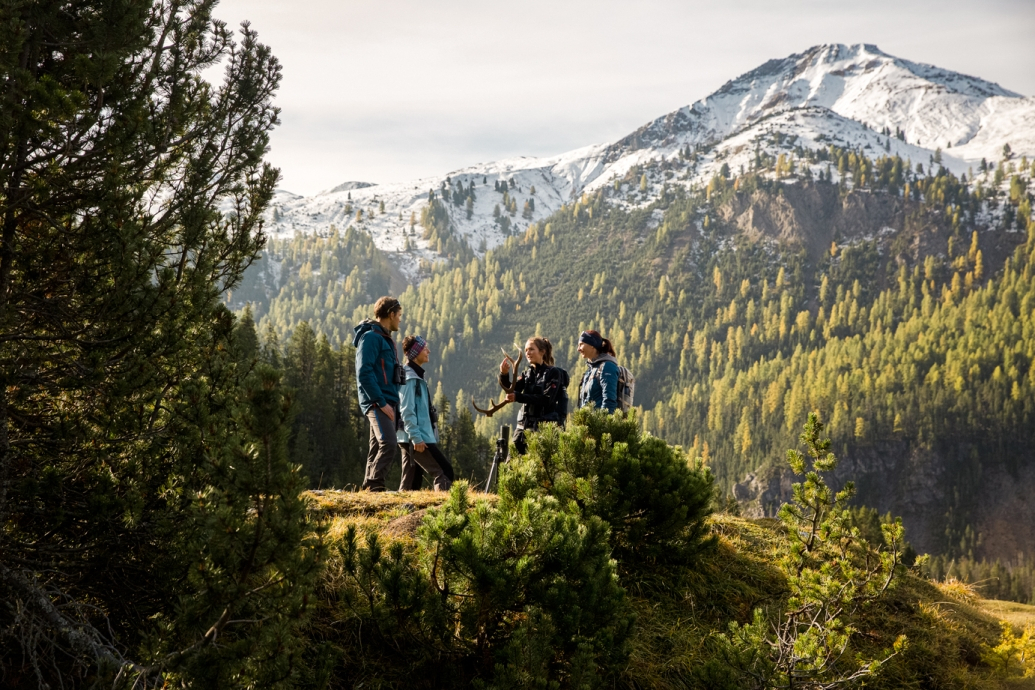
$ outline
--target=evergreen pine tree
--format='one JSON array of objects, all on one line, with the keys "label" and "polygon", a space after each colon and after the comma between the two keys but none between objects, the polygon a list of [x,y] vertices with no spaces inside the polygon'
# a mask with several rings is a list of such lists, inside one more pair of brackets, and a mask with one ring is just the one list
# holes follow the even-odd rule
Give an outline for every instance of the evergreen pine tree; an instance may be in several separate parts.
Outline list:
[{"label": "evergreen pine tree", "polygon": [[242,312],[234,331],[234,338],[237,345],[239,356],[239,362],[244,371],[248,371],[259,354],[259,343],[252,311],[251,304],[247,304]]},{"label": "evergreen pine tree", "polygon": [[276,329],[271,321],[267,321],[266,327],[264,331],[261,347],[259,354],[261,360],[275,369],[281,369],[281,358],[279,340]]},{"label": "evergreen pine tree", "polygon": [[[261,221],[279,174],[262,161],[278,113],[271,100],[280,78],[279,64],[246,24],[239,39],[211,17],[212,1],[168,5],[132,0],[117,4],[19,3],[2,9],[6,45],[0,56],[0,224],[0,601],[0,653],[6,673],[56,687],[90,681],[109,685],[115,675],[153,685],[272,687],[291,677],[297,625],[304,614],[316,558],[298,494],[300,480],[282,448],[290,406],[273,371],[261,366],[246,375],[250,338],[246,322],[235,345],[233,318],[219,301],[221,291],[234,287],[262,246]],[[214,64],[224,65],[224,82],[210,86],[201,75]]]}]

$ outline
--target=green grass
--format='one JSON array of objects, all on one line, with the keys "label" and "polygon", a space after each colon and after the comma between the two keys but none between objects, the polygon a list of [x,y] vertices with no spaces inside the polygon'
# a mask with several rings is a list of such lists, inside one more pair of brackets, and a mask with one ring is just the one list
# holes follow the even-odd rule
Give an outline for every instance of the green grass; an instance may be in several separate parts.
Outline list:
[{"label": "green grass", "polygon": [[1035,606],[1008,601],[989,599],[979,599],[977,605],[984,611],[1000,620],[1007,621],[1016,628],[1021,629],[1028,625],[1035,625]]}]

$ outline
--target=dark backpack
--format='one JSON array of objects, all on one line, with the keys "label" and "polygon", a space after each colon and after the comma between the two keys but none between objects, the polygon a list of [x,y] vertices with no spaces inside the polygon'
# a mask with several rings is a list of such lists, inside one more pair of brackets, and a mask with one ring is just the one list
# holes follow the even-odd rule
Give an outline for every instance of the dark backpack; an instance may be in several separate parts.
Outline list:
[{"label": "dark backpack", "polygon": [[626,367],[619,365],[619,378],[617,402],[617,408],[627,413],[632,409],[635,391],[635,378],[632,374]]},{"label": "dark backpack", "polygon": [[557,370],[560,374],[559,389],[554,405],[554,409],[562,426],[568,414],[568,408],[569,402],[567,388],[570,382],[570,378],[567,371],[558,367]]}]

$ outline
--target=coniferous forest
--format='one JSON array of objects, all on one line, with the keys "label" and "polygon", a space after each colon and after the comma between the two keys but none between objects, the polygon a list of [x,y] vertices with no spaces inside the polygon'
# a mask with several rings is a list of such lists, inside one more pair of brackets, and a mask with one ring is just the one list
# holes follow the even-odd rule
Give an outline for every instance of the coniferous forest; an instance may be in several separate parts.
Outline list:
[{"label": "coniferous forest", "polygon": [[[593,688],[1019,687],[1035,674],[1035,623],[992,607],[983,596],[1032,602],[1031,510],[1015,492],[1031,476],[1035,394],[1035,224],[1031,219],[1031,162],[1010,155],[962,178],[938,166],[830,147],[772,158],[759,153],[752,168],[734,176],[727,166],[705,186],[680,185],[664,160],[638,167],[489,251],[469,247],[451,228],[449,206],[466,209],[475,195],[497,193],[511,216],[518,210],[506,187],[448,186],[430,193],[418,232],[445,257],[402,293],[404,333],[424,333],[433,348],[429,374],[441,416],[441,444],[459,473],[451,492],[352,492],[362,475],[368,427],[357,406],[351,330],[379,295],[403,288],[401,276],[365,234],[350,229],[270,241],[262,226],[280,174],[265,162],[281,66],[248,23],[235,32],[212,18],[213,0],[167,3],[131,0],[114,4],[38,2],[4,4],[0,124],[0,677],[5,687],[134,688]],[[502,467],[496,493],[482,493],[499,418],[475,418],[469,403],[493,396],[499,355],[538,333],[552,338],[559,363],[579,379],[575,338],[584,327],[603,331],[638,380],[633,414],[574,411],[564,429],[548,424]]]},{"label": "coniferous forest", "polygon": [[[579,200],[478,260],[454,260],[402,296],[407,312],[403,329],[425,334],[436,349],[431,371],[450,399],[462,395],[461,406],[495,395],[493,372],[501,354],[534,332],[550,336],[576,390],[581,370],[575,351],[577,333],[593,326],[612,339],[621,359],[636,375],[643,428],[708,460],[723,491],[760,513],[771,515],[787,495],[771,488],[780,485],[782,449],[792,445],[801,421],[810,409],[827,414],[834,442],[860,485],[860,500],[905,516],[921,549],[955,558],[1015,558],[1035,532],[1020,530],[1012,539],[992,533],[1007,515],[992,510],[998,485],[1022,482],[1031,465],[1032,369],[1030,233],[1032,161],[1006,158],[971,180],[888,156],[874,160],[833,146],[800,153],[801,162],[828,166],[819,176],[789,174],[794,162],[757,156],[755,168],[736,178],[718,175],[703,189],[690,192],[672,185],[650,200],[637,181],[652,176],[666,180],[665,164],[632,172],[610,188]],[[334,335],[366,316],[363,308],[341,296],[328,308],[345,272],[309,277],[307,266],[328,263],[327,249],[344,245],[337,233],[327,239],[295,238],[267,256],[300,268],[297,280],[281,269],[281,283],[265,286],[261,323],[272,332],[287,333],[303,319]],[[936,475],[918,479],[916,465],[934,465]],[[648,200],[643,208],[625,210],[619,201]],[[1018,508],[1013,498],[1000,496],[1007,513]],[[490,421],[480,420],[480,432],[493,433]],[[759,227],[741,227],[748,213]],[[792,219],[772,227],[780,212]],[[889,475],[900,490],[885,491]],[[344,244],[361,241],[349,230]]]}]

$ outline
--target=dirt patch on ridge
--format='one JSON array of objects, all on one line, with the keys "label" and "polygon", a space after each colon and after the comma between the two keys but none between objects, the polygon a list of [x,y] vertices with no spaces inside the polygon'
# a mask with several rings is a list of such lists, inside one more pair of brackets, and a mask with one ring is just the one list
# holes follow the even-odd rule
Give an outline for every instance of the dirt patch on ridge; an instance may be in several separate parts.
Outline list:
[{"label": "dirt patch on ridge", "polygon": [[414,538],[419,527],[429,509],[420,509],[392,520],[381,530],[382,535],[398,538]]}]

